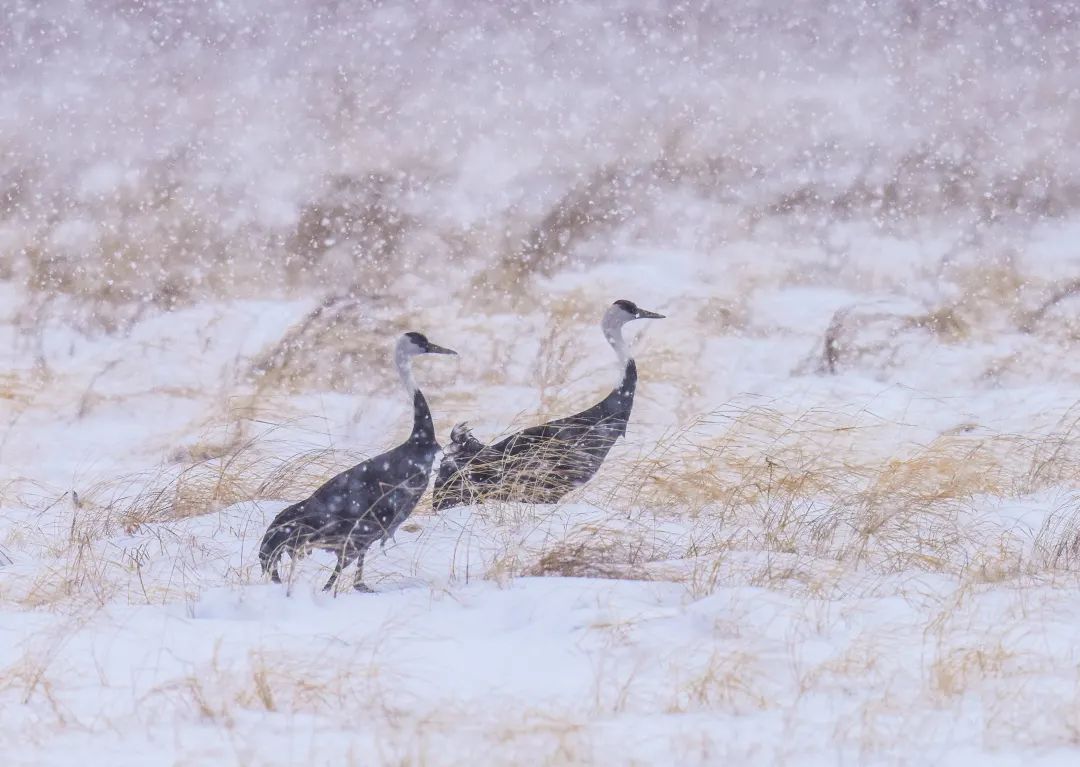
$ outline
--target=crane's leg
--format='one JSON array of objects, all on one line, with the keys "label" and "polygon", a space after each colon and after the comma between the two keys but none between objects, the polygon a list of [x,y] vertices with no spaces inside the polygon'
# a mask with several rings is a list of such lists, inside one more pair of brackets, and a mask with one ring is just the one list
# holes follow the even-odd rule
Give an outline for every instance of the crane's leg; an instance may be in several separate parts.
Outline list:
[{"label": "crane's leg", "polygon": [[282,582],[279,571],[280,563],[280,559],[282,555],[280,548],[279,550],[273,552],[269,564],[269,569],[272,583],[279,584]]},{"label": "crane's leg", "polygon": [[286,596],[291,597],[292,589],[295,577],[297,567],[300,556],[298,549],[293,549],[290,553],[290,560],[286,580]]},{"label": "crane's leg", "polygon": [[357,561],[357,565],[354,582],[354,588],[357,592],[366,593],[373,593],[372,589],[363,583],[363,568],[365,556],[367,552],[367,546],[360,551]]},{"label": "crane's leg", "polygon": [[322,589],[325,593],[332,591],[337,580],[347,562],[345,547],[343,547],[337,551],[337,560],[333,571],[329,579]]}]

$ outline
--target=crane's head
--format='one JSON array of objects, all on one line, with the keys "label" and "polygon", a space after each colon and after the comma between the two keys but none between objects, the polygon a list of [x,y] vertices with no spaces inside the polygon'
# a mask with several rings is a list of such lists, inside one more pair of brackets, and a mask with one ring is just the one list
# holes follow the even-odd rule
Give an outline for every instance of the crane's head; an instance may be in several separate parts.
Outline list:
[{"label": "crane's head", "polygon": [[417,332],[406,332],[399,340],[398,345],[400,349],[410,356],[425,354],[443,354],[456,355],[457,353],[450,349],[431,343],[424,334]]},{"label": "crane's head", "polygon": [[625,299],[621,299],[614,302],[605,313],[601,325],[605,337],[618,356],[620,364],[624,365],[631,357],[622,335],[622,326],[628,322],[639,319],[654,319],[665,318],[662,314],[642,309],[633,302]]},{"label": "crane's head", "polygon": [[614,314],[622,323],[637,319],[659,319],[666,317],[661,314],[643,309],[637,306],[634,302],[625,299],[621,299],[614,302],[608,313]]}]

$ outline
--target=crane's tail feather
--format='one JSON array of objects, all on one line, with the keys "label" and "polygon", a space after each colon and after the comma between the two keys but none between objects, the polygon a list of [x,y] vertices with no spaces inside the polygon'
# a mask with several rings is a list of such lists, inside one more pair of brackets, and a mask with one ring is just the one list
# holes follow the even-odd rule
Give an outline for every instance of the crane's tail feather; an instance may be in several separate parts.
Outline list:
[{"label": "crane's tail feather", "polygon": [[452,429],[450,436],[451,444],[447,447],[446,454],[457,461],[460,457],[466,461],[483,449],[484,445],[473,435],[466,422],[457,423]]},{"label": "crane's tail feather", "polygon": [[279,525],[271,524],[261,541],[259,553],[260,565],[264,575],[269,574],[273,583],[280,583],[279,564],[281,557],[292,548],[290,539],[294,537],[294,528],[292,524]]},{"label": "crane's tail feather", "polygon": [[436,512],[473,502],[475,498],[468,463],[486,447],[472,433],[466,421],[455,425],[451,431],[449,444],[444,452],[444,457],[436,474],[433,501],[433,506]]},{"label": "crane's tail feather", "polygon": [[450,437],[452,442],[459,444],[463,444],[471,435],[471,431],[468,427],[468,422],[460,422],[452,428]]}]

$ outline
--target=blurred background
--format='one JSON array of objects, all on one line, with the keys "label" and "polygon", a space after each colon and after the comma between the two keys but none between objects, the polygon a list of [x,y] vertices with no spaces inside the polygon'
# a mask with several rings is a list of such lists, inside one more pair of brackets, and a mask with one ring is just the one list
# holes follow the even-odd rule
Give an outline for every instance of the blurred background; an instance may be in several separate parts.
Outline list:
[{"label": "blurred background", "polygon": [[407,296],[424,282],[464,302],[486,291],[485,302],[560,270],[631,260],[655,267],[694,258],[693,268],[738,280],[759,261],[775,261],[807,283],[905,281],[916,263],[948,279],[948,267],[967,257],[990,271],[1013,268],[1041,223],[1075,221],[1080,198],[1080,64],[1077,60],[1078,8],[1068,1],[830,3],[759,0],[740,3],[572,2],[207,2],[11,0],[0,38],[0,274],[28,296],[72,298],[87,319],[108,326],[136,306],[167,309],[210,298],[326,294]]},{"label": "blurred background", "polygon": [[[930,419],[934,430],[971,422],[1009,433],[1032,427],[1028,414],[1010,422],[989,391],[1016,389],[1055,418],[1070,407],[1080,368],[1072,352],[1080,331],[1080,60],[1080,14],[1074,2],[630,2],[196,2],[9,2],[0,40],[0,287],[9,402],[68,409],[75,427],[103,409],[133,407],[131,397],[172,392],[171,434],[148,452],[159,457],[235,408],[235,396],[395,392],[385,349],[391,335],[415,327],[465,352],[458,370],[427,372],[447,419],[478,418],[495,431],[514,418],[567,410],[609,385],[611,361],[594,324],[609,301],[624,296],[672,317],[644,337],[642,420],[658,430],[683,424],[743,395],[762,397],[793,415],[817,406],[853,410],[895,384],[956,405],[957,413]],[[277,400],[272,421],[302,415],[313,406]],[[381,440],[391,413],[367,436]]]}]

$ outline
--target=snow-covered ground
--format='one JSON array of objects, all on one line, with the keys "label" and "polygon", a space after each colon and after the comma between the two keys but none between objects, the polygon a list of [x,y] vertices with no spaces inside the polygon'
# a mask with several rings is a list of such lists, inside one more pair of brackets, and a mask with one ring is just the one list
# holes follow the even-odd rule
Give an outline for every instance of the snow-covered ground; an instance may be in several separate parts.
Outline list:
[{"label": "snow-covered ground", "polygon": [[[41,327],[35,340],[16,336],[16,317],[5,317],[3,490],[0,646],[3,750],[10,763],[67,764],[75,757],[119,764],[407,763],[567,763],[1074,763],[1078,752],[1080,612],[1071,535],[1078,505],[1075,385],[1080,366],[1054,334],[1008,331],[996,320],[954,339],[912,325],[915,297],[777,279],[743,292],[724,274],[740,323],[715,331],[713,305],[724,292],[709,266],[657,280],[646,253],[635,262],[545,281],[545,311],[462,317],[440,308],[417,311],[413,325],[461,352],[459,363],[422,360],[417,371],[444,437],[455,420],[469,419],[484,437],[586,403],[614,382],[616,365],[594,322],[611,296],[626,295],[670,315],[634,339],[643,378],[630,432],[593,484],[560,507],[500,505],[433,514],[425,502],[394,544],[368,560],[375,595],[319,593],[329,562],[317,556],[301,564],[291,598],[260,576],[254,550],[269,518],[331,473],[395,442],[407,429],[409,410],[385,359],[356,375],[353,394],[267,380],[266,355],[316,308],[312,301],[212,302],[143,319],[121,333],[84,336],[63,325]],[[817,368],[834,311],[852,303],[874,321],[852,326],[835,374]],[[371,339],[373,357],[389,357],[392,332]],[[1022,353],[1029,369],[992,365]],[[1080,269],[1080,258],[1054,268]]]},{"label": "snow-covered ground", "polygon": [[[1053,3],[884,3],[860,10],[757,0],[730,8],[633,2],[522,6],[453,3],[67,3],[14,3],[0,34],[0,716],[0,754],[5,765],[520,764],[1075,765],[1080,757],[1080,212],[1075,8]],[[416,329],[461,355],[415,363],[442,441],[462,419],[484,440],[594,402],[617,380],[616,362],[597,325],[604,308],[626,297],[669,318],[629,326],[641,377],[629,432],[592,483],[555,507],[497,504],[432,513],[429,499],[365,569],[375,594],[321,593],[330,562],[318,553],[298,564],[291,594],[261,577],[255,549],[270,518],[338,471],[401,440],[411,417],[389,358],[397,333]]]}]

